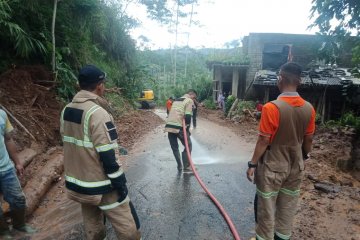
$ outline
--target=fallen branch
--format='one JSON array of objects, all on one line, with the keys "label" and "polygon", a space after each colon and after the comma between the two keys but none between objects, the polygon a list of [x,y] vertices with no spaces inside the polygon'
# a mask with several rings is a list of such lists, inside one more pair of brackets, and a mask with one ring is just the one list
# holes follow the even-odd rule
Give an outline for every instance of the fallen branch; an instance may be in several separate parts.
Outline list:
[{"label": "fallen branch", "polygon": [[27,183],[24,189],[25,194],[27,199],[27,216],[31,214],[38,206],[41,200],[46,193],[50,188],[55,181],[60,177],[64,169],[63,158],[62,154],[57,154],[52,157],[42,169]]},{"label": "fallen branch", "polygon": [[105,90],[106,93],[114,93],[121,94],[122,88],[114,87],[115,88],[110,88]]},{"label": "fallen branch", "polygon": [[48,91],[52,88],[49,87],[46,87],[38,84],[34,84],[34,82],[32,85],[42,89]]},{"label": "fallen branch", "polygon": [[37,95],[29,102],[31,102],[30,105],[30,107],[32,107],[37,99],[39,95]]},{"label": "fallen branch", "polygon": [[0,107],[15,121],[29,136],[34,140],[37,141],[36,139],[26,127],[16,118],[15,117],[15,116],[2,105],[0,103]]},{"label": "fallen branch", "polygon": [[255,117],[252,112],[248,109],[243,109],[243,113],[246,114],[246,113],[249,114],[252,118],[256,118]]}]

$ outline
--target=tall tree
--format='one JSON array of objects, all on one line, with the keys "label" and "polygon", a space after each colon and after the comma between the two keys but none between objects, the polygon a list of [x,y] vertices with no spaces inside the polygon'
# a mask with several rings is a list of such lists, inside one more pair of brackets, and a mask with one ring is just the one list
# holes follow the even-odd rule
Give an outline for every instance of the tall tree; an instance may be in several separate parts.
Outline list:
[{"label": "tall tree", "polygon": [[52,29],[51,27],[52,35],[52,63],[51,61],[52,68],[52,72],[55,73],[56,69],[56,53],[55,36],[55,26],[57,11],[57,6],[59,1],[62,1],[60,0],[54,0],[53,16],[52,21]]},{"label": "tall tree", "polygon": [[[349,35],[356,35],[359,37],[353,51],[353,63],[360,63],[360,0],[313,0],[312,3],[311,13],[310,17],[315,21],[308,27],[318,27],[321,35],[325,40],[321,49],[320,48],[320,53],[327,53],[328,57],[332,58],[336,55],[336,51],[339,50],[340,44],[344,42]],[[329,37],[334,39],[329,42]]]},{"label": "tall tree", "polygon": [[355,33],[360,36],[360,0],[313,0],[312,3],[311,13],[310,17],[314,19],[314,23],[309,26],[311,27],[318,26],[321,33],[326,33],[331,35],[345,33],[349,34],[351,33]]},{"label": "tall tree", "polygon": [[185,67],[185,71],[184,69],[185,73],[184,72],[185,79],[187,76],[187,66],[188,62],[189,48],[190,33],[193,21],[194,7],[195,2],[193,2],[191,6],[190,18],[188,27],[187,38],[186,50]]},{"label": "tall tree", "polygon": [[[13,21],[12,16],[13,18],[13,10],[8,1],[4,0],[0,0],[0,37],[4,37],[8,42],[8,38],[12,39],[12,44],[18,55],[22,57],[28,57],[32,53],[36,52],[45,53],[46,50],[43,44],[38,40],[34,38],[27,32],[17,23]],[[4,44],[4,42],[1,43]]]}]

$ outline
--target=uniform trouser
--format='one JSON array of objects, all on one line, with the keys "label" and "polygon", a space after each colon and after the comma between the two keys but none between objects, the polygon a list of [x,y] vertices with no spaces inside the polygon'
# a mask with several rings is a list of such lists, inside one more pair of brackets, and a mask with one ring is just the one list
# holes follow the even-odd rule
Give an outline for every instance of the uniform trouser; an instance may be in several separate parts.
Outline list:
[{"label": "uniform trouser", "polygon": [[192,120],[193,122],[193,127],[196,128],[197,124],[197,109],[194,109],[193,112]]},{"label": "uniform trouser", "polygon": [[[86,237],[87,240],[103,240],[106,236],[106,231],[104,223],[104,215],[109,220],[112,225],[114,229],[118,239],[125,240],[137,240],[141,239],[141,235],[137,228],[138,220],[136,214],[133,215],[131,207],[129,201],[125,201],[125,202],[118,206],[105,210],[101,210],[99,207],[94,205],[81,203],[83,219]],[[100,206],[109,206],[114,203],[114,199],[118,198],[117,197],[117,192],[116,191],[104,195],[101,201]]]},{"label": "uniform trouser", "polygon": [[290,239],[291,235],[293,219],[297,210],[297,204],[300,191],[300,186],[303,175],[303,169],[300,170],[299,163],[294,163],[290,170],[287,172],[276,172],[272,171],[265,165],[259,162],[256,172],[257,202],[257,216],[256,233],[257,239],[262,240],[274,239]]},{"label": "uniform trouser", "polygon": [[[178,139],[179,139],[184,147],[184,149],[182,153],[182,156],[183,168],[186,168],[190,166],[186,151],[185,144],[184,133],[182,130],[178,133],[168,133],[168,137],[170,144],[172,150],[178,166],[180,169],[182,164],[181,164],[179,148]],[[187,131],[187,137],[189,148],[190,154],[192,150],[192,144],[189,131]]]}]

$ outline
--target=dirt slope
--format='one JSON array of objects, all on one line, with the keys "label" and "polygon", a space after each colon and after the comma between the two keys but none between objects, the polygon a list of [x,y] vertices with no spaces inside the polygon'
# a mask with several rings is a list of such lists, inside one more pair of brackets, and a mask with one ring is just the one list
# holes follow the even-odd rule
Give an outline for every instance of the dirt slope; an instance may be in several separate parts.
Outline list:
[{"label": "dirt slope", "polygon": [[[0,75],[0,103],[16,117],[29,131],[36,139],[37,142],[47,146],[51,146],[58,145],[60,140],[59,131],[59,118],[61,106],[56,97],[55,91],[44,84],[49,84],[52,80],[51,74],[47,69],[42,66],[26,66],[13,69],[11,69]],[[15,139],[20,148],[29,147],[34,140],[10,117],[9,117],[15,128]]]}]

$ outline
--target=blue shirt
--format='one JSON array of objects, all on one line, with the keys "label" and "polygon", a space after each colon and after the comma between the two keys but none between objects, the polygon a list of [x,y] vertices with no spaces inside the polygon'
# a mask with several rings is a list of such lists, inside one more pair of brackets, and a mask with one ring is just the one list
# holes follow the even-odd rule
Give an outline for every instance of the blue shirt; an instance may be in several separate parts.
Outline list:
[{"label": "blue shirt", "polygon": [[10,159],[8,152],[6,148],[4,136],[13,130],[13,128],[8,118],[6,113],[2,110],[0,108],[0,172],[4,172],[9,170],[14,167],[13,163]]}]

